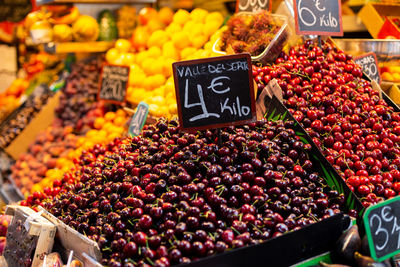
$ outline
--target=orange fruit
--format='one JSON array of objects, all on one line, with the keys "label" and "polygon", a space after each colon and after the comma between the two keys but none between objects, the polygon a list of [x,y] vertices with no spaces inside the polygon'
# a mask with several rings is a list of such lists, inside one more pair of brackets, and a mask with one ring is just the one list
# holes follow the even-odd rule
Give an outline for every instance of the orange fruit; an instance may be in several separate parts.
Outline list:
[{"label": "orange fruit", "polygon": [[108,112],[104,115],[104,119],[108,122],[112,121],[115,117],[117,115],[113,112]]},{"label": "orange fruit", "polygon": [[142,48],[146,47],[148,39],[149,39],[149,33],[148,33],[146,28],[140,26],[135,29],[131,39],[132,44],[134,48],[138,50]]},{"label": "orange fruit", "polygon": [[118,109],[116,112],[116,116],[121,117],[125,117],[126,116],[126,112],[122,109]]},{"label": "orange fruit", "polygon": [[94,124],[94,128],[97,129],[101,129],[103,126],[105,122],[105,119],[101,117],[99,117],[95,119]]},{"label": "orange fruit", "polygon": [[125,124],[126,120],[126,118],[121,116],[117,116],[114,120],[114,125],[119,126],[123,126]]},{"label": "orange fruit", "polygon": [[173,64],[176,60],[172,58],[166,58],[164,62],[163,71],[165,77],[170,77],[172,74],[172,62]]},{"label": "orange fruit", "polygon": [[160,21],[167,25],[171,23],[173,18],[174,13],[173,12],[169,7],[164,7],[160,9],[158,13],[158,18],[159,16]]},{"label": "orange fruit", "polygon": [[151,20],[157,17],[158,13],[157,12],[154,8],[150,7],[144,7],[139,11],[138,18],[140,24],[145,25]]},{"label": "orange fruit", "polygon": [[148,22],[146,26],[148,29],[150,33],[151,33],[157,30],[161,30],[165,28],[166,25],[157,18],[154,19]]}]

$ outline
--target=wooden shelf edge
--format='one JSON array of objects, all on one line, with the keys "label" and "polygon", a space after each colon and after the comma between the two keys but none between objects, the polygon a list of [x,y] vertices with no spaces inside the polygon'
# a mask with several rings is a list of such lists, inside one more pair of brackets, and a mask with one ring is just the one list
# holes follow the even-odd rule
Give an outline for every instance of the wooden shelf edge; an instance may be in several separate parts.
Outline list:
[{"label": "wooden shelf edge", "polygon": [[44,50],[49,53],[54,53],[58,54],[65,53],[71,53],[78,52],[76,53],[83,52],[81,53],[100,52],[104,52],[113,47],[114,43],[114,41],[96,41],[92,42],[76,42],[54,43],[49,43],[44,45]]}]

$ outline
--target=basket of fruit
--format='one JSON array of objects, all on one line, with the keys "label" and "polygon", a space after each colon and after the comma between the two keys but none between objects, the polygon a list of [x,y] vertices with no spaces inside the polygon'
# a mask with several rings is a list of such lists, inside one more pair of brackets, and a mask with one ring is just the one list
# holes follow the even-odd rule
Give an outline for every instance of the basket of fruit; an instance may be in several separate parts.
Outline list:
[{"label": "basket of fruit", "polygon": [[247,52],[250,53],[252,60],[264,64],[273,62],[279,54],[288,40],[289,32],[287,21],[287,17],[281,15],[271,14],[265,11],[257,13],[245,12],[240,12],[231,17],[228,21],[226,30],[222,33],[220,38],[216,40],[213,46],[213,51],[218,54],[222,55]]}]

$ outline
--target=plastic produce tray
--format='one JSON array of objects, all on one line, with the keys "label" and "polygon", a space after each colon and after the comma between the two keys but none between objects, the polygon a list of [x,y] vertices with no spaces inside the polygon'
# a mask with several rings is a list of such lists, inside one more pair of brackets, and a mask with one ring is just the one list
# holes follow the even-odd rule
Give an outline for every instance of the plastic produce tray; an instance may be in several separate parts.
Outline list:
[{"label": "plastic produce tray", "polygon": [[[290,30],[288,26],[288,20],[286,16],[274,14],[270,14],[274,19],[279,21],[282,25],[277,33],[261,54],[251,57],[252,61],[257,62],[264,64],[270,63],[275,61],[275,60],[279,55],[289,38],[289,32]],[[227,52],[220,50],[220,37],[215,42],[212,49],[215,53],[226,56]],[[247,12],[240,12],[235,15],[241,16],[241,15],[245,16],[252,15],[255,13]]]}]

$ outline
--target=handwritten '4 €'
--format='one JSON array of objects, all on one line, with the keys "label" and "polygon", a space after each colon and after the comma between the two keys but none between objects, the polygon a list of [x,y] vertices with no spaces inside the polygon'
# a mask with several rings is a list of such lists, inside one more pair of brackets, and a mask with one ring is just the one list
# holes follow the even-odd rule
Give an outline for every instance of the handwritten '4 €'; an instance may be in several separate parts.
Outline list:
[{"label": "handwritten '4 \u20ac'", "polygon": [[[187,78],[185,84],[184,107],[186,108],[201,107],[202,113],[198,115],[192,117],[188,120],[191,122],[211,117],[220,118],[221,114],[225,112],[229,112],[231,116],[232,115],[241,117],[249,115],[250,111],[250,106],[240,105],[240,100],[238,96],[231,102],[229,97],[225,98],[224,100],[220,101],[220,113],[209,112],[205,103],[204,98],[203,87],[199,84],[197,84],[197,91],[199,102],[195,103],[189,103],[189,82]],[[220,76],[213,79],[210,84],[206,89],[212,90],[215,94],[222,95],[231,91],[230,87],[225,85],[224,82],[230,81],[230,78],[226,76]]]}]

